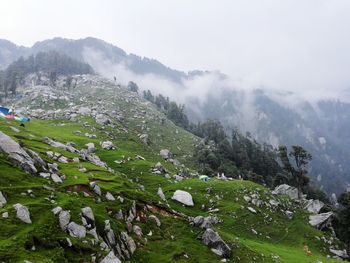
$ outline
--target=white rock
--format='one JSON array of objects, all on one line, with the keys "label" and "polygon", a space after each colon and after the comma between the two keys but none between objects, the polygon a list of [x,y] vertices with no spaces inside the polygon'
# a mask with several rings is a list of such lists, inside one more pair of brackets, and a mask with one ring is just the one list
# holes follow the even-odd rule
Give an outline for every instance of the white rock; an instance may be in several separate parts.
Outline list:
[{"label": "white rock", "polygon": [[71,218],[70,213],[68,211],[62,210],[59,214],[59,223],[62,230],[64,231],[66,230]]},{"label": "white rock", "polygon": [[86,228],[83,226],[79,225],[74,222],[70,222],[67,227],[67,229],[69,233],[72,237],[83,238],[86,236]]},{"label": "white rock", "polygon": [[107,150],[111,150],[116,148],[113,143],[114,142],[109,141],[106,141],[102,142],[101,146],[102,148]]},{"label": "white rock", "polygon": [[340,250],[330,249],[330,252],[334,254],[335,255],[340,258],[345,259],[349,258],[349,257],[345,249],[344,250]]},{"label": "white rock", "polygon": [[18,218],[24,222],[28,224],[31,224],[32,222],[30,218],[30,214],[28,209],[27,207],[22,205],[18,203],[12,206],[16,209],[17,214],[16,212],[17,219]]},{"label": "white rock", "polygon": [[254,208],[250,207],[247,207],[248,210],[253,213],[257,213],[257,212]]},{"label": "white rock", "polygon": [[50,211],[52,211],[54,215],[58,215],[62,210],[62,208],[58,206],[54,208]]},{"label": "white rock", "polygon": [[4,212],[3,214],[2,212],[2,218],[8,218],[9,217],[9,213],[8,212]]},{"label": "white rock", "polygon": [[121,263],[121,262],[117,256],[115,255],[113,251],[108,252],[110,253],[99,263]]},{"label": "white rock", "polygon": [[87,147],[88,153],[94,153],[96,150],[94,143],[88,143],[84,145]]},{"label": "white rock", "polygon": [[272,194],[277,195],[286,195],[290,197],[291,199],[295,200],[299,199],[298,193],[298,189],[294,187],[290,186],[286,184],[284,184],[277,186],[272,192]]},{"label": "white rock", "polygon": [[56,183],[62,183],[62,179],[56,174],[51,174],[51,179]]},{"label": "white rock", "polygon": [[329,213],[324,213],[316,215],[313,215],[309,216],[309,221],[310,225],[317,227],[328,220],[333,214],[333,212],[327,212]]},{"label": "white rock", "polygon": [[314,200],[310,199],[312,200],[307,200],[305,205],[305,209],[311,213],[314,214],[318,214],[320,210],[321,210],[324,205],[324,203],[318,200]]},{"label": "white rock", "polygon": [[172,199],[177,201],[187,206],[194,206],[194,203],[191,194],[185,191],[180,190],[176,190],[173,195],[172,198]]},{"label": "white rock", "polygon": [[157,194],[160,198],[162,201],[166,201],[166,198],[163,192],[161,187],[159,187],[157,193]]},{"label": "white rock", "polygon": [[115,197],[109,192],[107,192],[105,196],[108,201],[115,201]]}]

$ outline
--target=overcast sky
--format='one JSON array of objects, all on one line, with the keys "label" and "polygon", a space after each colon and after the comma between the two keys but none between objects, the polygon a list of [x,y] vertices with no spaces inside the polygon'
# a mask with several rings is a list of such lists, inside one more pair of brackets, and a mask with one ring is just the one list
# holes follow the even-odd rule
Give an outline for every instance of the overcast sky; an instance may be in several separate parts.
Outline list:
[{"label": "overcast sky", "polygon": [[253,85],[262,85],[280,89],[301,90],[305,89],[327,91],[350,87],[350,0],[344,0],[221,0],[127,0],[123,1],[111,0],[21,0],[0,0],[0,38],[4,38],[21,45],[30,46],[36,41],[58,36],[75,39],[91,36],[103,39],[120,47],[129,52],[157,59],[168,66],[185,71],[195,69],[220,70],[235,79],[240,79]]}]

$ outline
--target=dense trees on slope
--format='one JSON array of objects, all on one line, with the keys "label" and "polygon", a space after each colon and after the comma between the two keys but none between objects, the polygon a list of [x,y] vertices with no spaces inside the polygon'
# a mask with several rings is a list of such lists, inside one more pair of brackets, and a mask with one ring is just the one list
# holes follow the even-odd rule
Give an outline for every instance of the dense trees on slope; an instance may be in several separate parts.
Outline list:
[{"label": "dense trees on slope", "polygon": [[[308,171],[307,171],[306,167],[309,162],[313,157],[308,153],[300,146],[292,146],[292,150],[288,155],[288,150],[286,146],[280,146],[278,150],[279,152],[279,156],[283,166],[283,169],[287,172],[289,176],[289,180],[294,186],[298,188],[299,196],[302,192],[304,187],[306,187],[309,183],[309,179],[307,176]],[[291,157],[292,161],[288,158]]]},{"label": "dense trees on slope", "polygon": [[146,90],[148,91],[143,91],[143,97],[147,100],[156,105],[158,109],[159,109],[165,113],[168,119],[172,120],[175,124],[187,130],[191,129],[190,128],[190,124],[187,116],[185,112],[185,108],[184,105],[179,105],[175,102],[169,100],[169,97],[164,97],[164,96],[160,94],[154,97],[150,90]]},{"label": "dense trees on slope", "polygon": [[50,80],[51,85],[55,85],[56,80],[59,75],[63,75],[86,74],[93,73],[93,70],[90,65],[77,61],[69,57],[70,56],[63,55],[54,51],[48,52],[42,52],[32,55],[25,59],[21,57],[16,61],[9,65],[5,71],[0,72],[0,88],[4,93],[7,98],[8,93],[15,94],[18,85],[22,84],[26,75],[32,73],[46,73]]}]

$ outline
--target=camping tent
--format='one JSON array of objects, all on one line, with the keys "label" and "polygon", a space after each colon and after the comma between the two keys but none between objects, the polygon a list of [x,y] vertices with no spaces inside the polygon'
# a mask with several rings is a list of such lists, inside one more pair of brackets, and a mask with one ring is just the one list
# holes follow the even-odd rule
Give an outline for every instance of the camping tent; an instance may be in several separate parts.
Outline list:
[{"label": "camping tent", "polygon": [[209,177],[205,175],[201,175],[200,174],[199,179],[206,182],[209,180]]},{"label": "camping tent", "polygon": [[8,115],[10,111],[9,109],[4,107],[0,106],[0,112],[4,114],[4,115]]}]

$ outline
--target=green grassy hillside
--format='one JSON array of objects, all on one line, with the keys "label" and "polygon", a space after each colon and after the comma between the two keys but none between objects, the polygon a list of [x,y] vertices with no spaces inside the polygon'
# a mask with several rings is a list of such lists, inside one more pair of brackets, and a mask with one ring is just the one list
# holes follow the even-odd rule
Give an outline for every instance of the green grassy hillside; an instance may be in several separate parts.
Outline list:
[{"label": "green grassy hillside", "polygon": [[[90,262],[94,256],[98,263],[109,252],[101,248],[102,241],[94,242],[91,234],[81,239],[72,237],[60,229],[58,218],[50,211],[57,206],[70,211],[73,221],[81,224],[80,214],[82,207],[91,207],[95,217],[97,233],[103,236],[105,220],[110,220],[112,228],[116,234],[128,230],[124,219],[118,219],[114,216],[120,209],[126,216],[135,200],[138,219],[133,221],[133,225],[138,225],[142,230],[144,238],[138,238],[135,233],[128,233],[136,242],[137,250],[128,262],[219,262],[223,259],[216,255],[200,240],[203,230],[193,226],[188,222],[187,217],[216,215],[221,221],[213,227],[232,249],[232,255],[228,262],[335,262],[337,260],[327,259],[329,245],[323,240],[332,240],[330,236],[311,227],[308,223],[308,214],[297,204],[285,197],[273,197],[270,190],[251,182],[238,180],[226,181],[212,179],[207,182],[200,181],[196,175],[196,165],[193,161],[193,146],[199,139],[167,120],[162,121],[163,115],[150,105],[138,99],[136,95],[119,88],[112,99],[111,94],[99,96],[100,107],[106,110],[112,107],[123,114],[123,121],[110,125],[101,126],[91,117],[78,116],[70,120],[59,117],[55,119],[33,120],[21,128],[16,121],[0,120],[0,130],[25,147],[37,152],[45,162],[51,163],[56,162],[61,174],[65,175],[63,182],[57,184],[47,179],[25,173],[12,165],[5,154],[0,154],[0,191],[5,195],[8,202],[0,211],[0,216],[5,212],[10,213],[8,218],[0,217],[0,262]],[[108,170],[81,159],[77,162],[59,163],[48,157],[47,151],[56,152],[72,160],[80,155],[53,147],[44,142],[44,136],[63,143],[73,142],[78,150],[85,148],[85,144],[92,142],[96,145],[96,155],[114,171]],[[171,199],[174,191],[180,189],[191,193],[195,206],[185,207]],[[32,224],[26,224],[18,219],[13,204],[20,203],[28,207],[31,215]],[[169,149],[182,164],[177,166],[165,161],[159,154],[160,149]],[[85,93],[88,83],[77,87],[76,98],[84,94],[85,98],[98,96],[98,91]],[[191,172],[192,178],[179,181],[173,176],[185,169]],[[168,171],[164,174],[152,174],[152,168],[159,161]],[[103,150],[99,143],[110,139],[118,149],[112,150]],[[262,203],[259,207],[247,202],[243,197],[257,195]],[[90,188],[90,182],[96,182],[101,188],[103,195],[99,196]],[[144,133],[148,133],[150,141],[149,146],[141,143],[139,136]],[[69,103],[58,99],[53,102],[59,109],[65,109]],[[108,191],[115,197],[121,197],[124,201],[116,200],[108,201],[104,195]],[[167,202],[162,201],[157,194],[159,186],[163,189]],[[160,227],[147,216],[156,215],[161,223]],[[268,202],[272,199],[280,203],[278,208],[271,207]],[[21,106],[28,105],[28,98],[24,97],[17,105]],[[313,254],[308,256],[303,250],[305,243]],[[285,214],[287,210],[293,212],[293,217],[290,221]],[[44,107],[38,103],[38,96],[32,109]],[[88,138],[85,133],[94,134],[97,138]],[[249,211],[248,207],[253,208],[257,213]],[[14,131],[11,126],[18,128],[19,132]],[[139,154],[145,159],[136,158]],[[73,245],[68,244],[67,237]],[[76,104],[80,102],[73,98]]]}]

